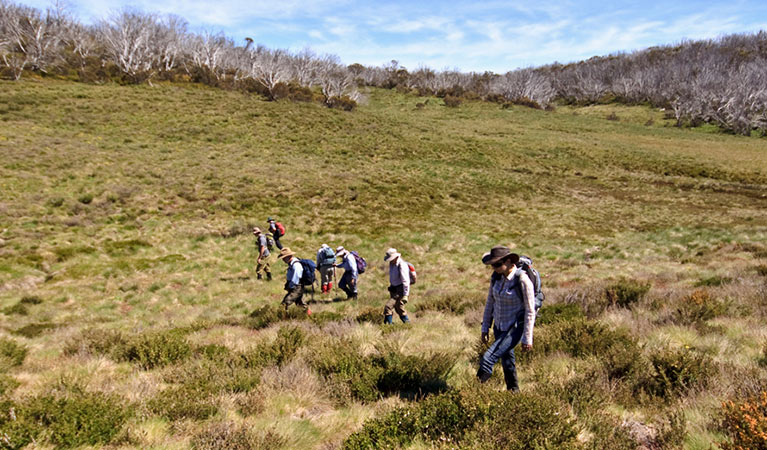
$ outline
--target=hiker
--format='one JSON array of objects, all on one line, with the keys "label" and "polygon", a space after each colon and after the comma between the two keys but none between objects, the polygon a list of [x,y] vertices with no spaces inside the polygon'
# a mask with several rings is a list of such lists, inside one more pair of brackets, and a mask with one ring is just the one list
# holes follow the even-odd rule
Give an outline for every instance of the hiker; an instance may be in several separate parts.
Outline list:
[{"label": "hiker", "polygon": [[523,351],[531,351],[533,344],[533,330],[536,313],[535,304],[534,286],[526,272],[516,266],[521,258],[506,246],[496,246],[482,256],[483,264],[491,266],[493,270],[481,327],[481,339],[486,344],[489,340],[489,329],[492,324],[495,340],[481,358],[477,376],[481,383],[486,382],[491,376],[494,365],[500,358],[507,390],[518,392],[519,388],[515,362],[514,347],[521,341]]},{"label": "hiker", "polygon": [[290,249],[286,247],[281,250],[279,256],[288,266],[286,277],[285,289],[287,293],[282,300],[282,304],[287,312],[289,306],[294,303],[303,308],[308,315],[312,314],[307,304],[303,299],[304,288],[300,281],[303,274],[303,267],[300,261]]},{"label": "hiker", "polygon": [[335,251],[326,244],[322,244],[317,253],[316,263],[320,273],[321,283],[321,289],[322,293],[329,293],[332,289],[336,258]]},{"label": "hiker", "polygon": [[396,249],[390,247],[385,254],[384,261],[389,263],[389,277],[390,285],[388,289],[390,297],[384,308],[384,324],[392,324],[393,314],[396,311],[403,323],[408,323],[409,319],[404,307],[408,300],[410,288],[410,271],[408,266]]},{"label": "hiker", "polygon": [[282,250],[283,248],[280,239],[285,233],[285,228],[280,222],[276,222],[272,217],[268,217],[267,222],[269,227],[268,230],[272,237],[278,249]]},{"label": "hiker", "polygon": [[262,272],[266,274],[267,282],[272,280],[269,257],[270,257],[269,243],[266,235],[264,235],[259,227],[253,227],[253,233],[256,238],[256,246],[258,251],[258,255],[256,268],[257,278],[259,280],[263,279]]},{"label": "hiker", "polygon": [[351,253],[342,246],[339,246],[336,250],[336,258],[342,258],[342,263],[335,266],[345,270],[344,272],[338,284],[338,285],[346,294],[348,299],[352,299],[356,300],[358,296],[358,282],[359,274],[356,259]]}]

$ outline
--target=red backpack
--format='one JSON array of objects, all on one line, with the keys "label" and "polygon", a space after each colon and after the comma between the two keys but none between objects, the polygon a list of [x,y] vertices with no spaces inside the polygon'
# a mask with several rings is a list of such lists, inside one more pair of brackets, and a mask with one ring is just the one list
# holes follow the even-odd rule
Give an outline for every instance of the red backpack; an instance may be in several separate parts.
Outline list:
[{"label": "red backpack", "polygon": [[410,285],[416,284],[417,280],[417,274],[414,265],[410,263],[405,261],[405,263],[408,267],[410,281]]},{"label": "red backpack", "polygon": [[278,238],[284,236],[286,231],[284,225],[279,222],[275,222],[276,229],[279,234]]}]

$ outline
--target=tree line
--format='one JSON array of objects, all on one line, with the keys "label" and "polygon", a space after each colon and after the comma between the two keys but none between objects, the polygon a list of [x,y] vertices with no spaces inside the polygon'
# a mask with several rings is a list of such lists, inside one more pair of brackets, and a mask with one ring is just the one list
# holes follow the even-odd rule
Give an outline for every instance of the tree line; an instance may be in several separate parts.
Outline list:
[{"label": "tree line", "polygon": [[504,74],[468,72],[446,69],[439,71],[423,66],[410,71],[395,61],[379,66],[345,65],[335,55],[318,55],[309,49],[293,52],[256,45],[250,37],[240,46],[221,33],[189,32],[187,22],[178,16],[164,16],[127,9],[115,13],[93,25],[83,25],[58,4],[43,11],[4,0],[0,0],[0,76],[18,80],[26,72],[67,77],[86,82],[150,83],[154,80],[186,80],[223,88],[240,89],[258,93],[271,100],[286,98],[302,101],[319,100],[332,107],[352,109],[360,97],[359,86],[373,86],[444,98],[446,105],[458,105],[462,99],[477,99],[547,109],[558,103],[575,104],[609,103],[644,104],[666,109],[679,126],[694,126],[709,122],[731,132],[748,135],[755,131],[767,135],[767,32],[728,35],[717,39],[689,41],[627,53],[618,53],[569,64],[553,64],[510,71]]}]

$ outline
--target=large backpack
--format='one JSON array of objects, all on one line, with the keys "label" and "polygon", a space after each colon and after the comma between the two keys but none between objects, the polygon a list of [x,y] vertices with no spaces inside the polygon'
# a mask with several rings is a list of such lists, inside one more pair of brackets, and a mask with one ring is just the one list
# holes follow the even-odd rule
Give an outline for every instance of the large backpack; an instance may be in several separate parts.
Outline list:
[{"label": "large backpack", "polygon": [[335,253],[333,249],[329,247],[326,247],[321,254],[321,262],[320,260],[321,265],[331,265],[335,263],[335,259],[336,257]]},{"label": "large backpack", "polygon": [[275,226],[276,226],[275,232],[278,234],[277,238],[284,236],[286,231],[284,225],[279,222],[275,222]]},{"label": "large backpack", "polygon": [[265,234],[266,246],[267,248],[270,252],[274,250],[273,249],[275,244],[273,237],[269,234]]},{"label": "large backpack", "polygon": [[314,284],[316,280],[316,274],[315,276],[316,266],[315,262],[310,259],[298,259],[303,268],[303,272],[300,278],[300,284],[304,286],[309,286]]},{"label": "large backpack", "polygon": [[403,262],[407,265],[409,273],[410,283],[410,285],[416,284],[417,280],[417,273],[413,264],[410,263],[403,260]]},{"label": "large backpack", "polygon": [[356,261],[358,274],[360,274],[364,273],[367,267],[367,263],[363,257],[359,255],[356,251],[350,251],[351,255],[353,255]]},{"label": "large backpack", "polygon": [[[533,262],[531,258],[526,256],[520,256],[520,259],[515,266],[525,271],[532,283],[534,288],[535,302],[535,308],[536,310],[540,309],[545,298],[545,295],[542,291],[541,277],[539,273],[533,266]],[[521,282],[517,284],[521,298],[523,298]]]}]

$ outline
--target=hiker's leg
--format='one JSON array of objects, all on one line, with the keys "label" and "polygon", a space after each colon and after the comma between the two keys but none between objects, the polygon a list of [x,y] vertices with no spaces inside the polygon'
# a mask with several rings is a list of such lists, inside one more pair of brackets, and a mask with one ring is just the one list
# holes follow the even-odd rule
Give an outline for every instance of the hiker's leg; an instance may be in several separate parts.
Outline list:
[{"label": "hiker's leg", "polygon": [[352,278],[352,274],[351,271],[345,271],[339,283],[339,287],[346,293],[347,297],[351,297],[353,295],[353,291],[350,282]]},{"label": "hiker's leg", "polygon": [[278,237],[273,237],[273,239],[277,248],[281,250],[283,249],[283,247],[279,239],[281,239]]},{"label": "hiker's leg", "polygon": [[352,294],[351,297],[357,298],[358,290],[359,277],[355,278],[353,278],[354,282],[353,285],[350,286],[350,290]]},{"label": "hiker's leg", "polygon": [[394,298],[390,298],[385,305],[384,312],[384,316],[386,317],[393,316],[395,307],[396,301]]},{"label": "hiker's leg", "polygon": [[524,314],[518,316],[516,324],[511,327],[509,331],[510,338],[510,349],[506,354],[502,355],[501,362],[504,373],[504,378],[506,383],[507,389],[515,392],[519,391],[518,381],[515,362],[515,354],[514,349],[520,341],[524,330]]},{"label": "hiker's leg", "polygon": [[303,288],[300,284],[286,294],[283,299],[282,304],[286,310],[291,304],[296,303],[304,307],[305,303],[302,304],[298,302],[302,302]]},{"label": "hiker's leg", "polygon": [[400,297],[396,299],[394,306],[395,310],[403,322],[408,322],[409,320],[407,314],[407,313],[404,307],[405,304],[402,297]]},{"label": "hiker's leg", "polygon": [[271,273],[269,257],[267,257],[263,262],[262,260],[264,267],[264,272],[266,273],[267,279],[267,280],[271,280],[272,279],[272,275]]},{"label": "hiker's leg", "polygon": [[492,374],[493,368],[496,362],[507,354],[512,347],[511,346],[512,341],[511,330],[501,331],[494,327],[494,334],[495,340],[485,352],[481,358],[477,375],[481,378],[481,374]]}]

